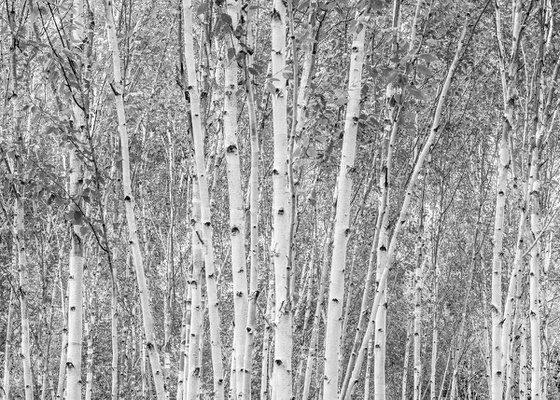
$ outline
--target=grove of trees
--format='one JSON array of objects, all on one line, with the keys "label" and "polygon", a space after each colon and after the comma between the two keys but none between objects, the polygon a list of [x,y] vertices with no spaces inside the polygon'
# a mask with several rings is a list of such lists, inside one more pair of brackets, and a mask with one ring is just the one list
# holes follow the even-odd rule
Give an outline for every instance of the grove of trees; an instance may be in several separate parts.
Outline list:
[{"label": "grove of trees", "polygon": [[0,9],[0,399],[116,399],[428,400],[543,400],[560,398],[560,271],[558,266],[560,231],[560,89],[560,2],[555,0],[3,0]]}]

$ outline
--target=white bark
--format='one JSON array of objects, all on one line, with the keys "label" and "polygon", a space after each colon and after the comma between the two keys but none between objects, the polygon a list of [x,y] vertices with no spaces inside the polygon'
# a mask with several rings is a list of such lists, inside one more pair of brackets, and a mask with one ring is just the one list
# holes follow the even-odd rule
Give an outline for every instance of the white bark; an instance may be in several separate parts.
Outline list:
[{"label": "white bark", "polygon": [[[245,215],[241,179],[241,167],[237,135],[238,101],[237,97],[238,85],[238,62],[236,56],[225,59],[225,85],[223,119],[224,123],[224,143],[228,185],[229,212],[231,251],[231,260],[233,287],[234,321],[233,334],[233,347],[236,355],[235,362],[235,373],[236,391],[233,398],[240,399],[245,398],[244,383],[245,379],[244,362],[246,335],[246,328],[248,313],[247,282],[245,246]],[[227,0],[226,5],[228,14],[232,21],[232,32],[236,30],[239,20],[240,0]],[[233,39],[233,34],[226,34],[227,52],[233,51],[237,55],[236,43]]]},{"label": "white bark", "polygon": [[[247,63],[252,64],[252,57],[247,56],[244,70],[246,89],[246,96],[249,124],[249,129],[251,153],[249,187],[250,229],[250,276],[249,301],[247,313],[247,318],[244,361],[244,379],[243,384],[244,398],[250,400],[251,396],[251,379],[253,355],[256,327],[256,315],[257,301],[259,293],[258,286],[259,248],[259,137],[257,127],[256,105],[254,91],[254,87]],[[252,23],[253,13],[250,8],[246,13],[247,35],[247,42],[249,46],[254,46],[252,31],[253,27]]]},{"label": "white bark", "polygon": [[[382,299],[385,297],[388,275],[391,269],[400,231],[408,219],[408,211],[412,198],[418,177],[429,152],[436,137],[440,125],[440,121],[447,94],[449,90],[454,73],[459,63],[460,56],[465,45],[467,29],[470,24],[466,24],[462,31],[456,50],[454,58],[450,66],[443,86],[437,104],[430,133],[418,157],[405,192],[405,197],[399,215],[389,248],[387,256],[387,264],[388,268],[384,270],[380,277],[376,294],[371,309],[370,319],[365,333],[362,342],[346,394],[351,393],[353,385],[357,382],[363,362],[366,354],[367,344],[377,323],[375,319]],[[374,374],[376,373],[374,365]]]},{"label": "white bark", "polygon": [[193,191],[193,200],[192,198],[193,209],[192,218],[194,222],[191,233],[193,268],[192,276],[188,283],[190,287],[191,298],[190,329],[187,339],[188,343],[188,354],[185,363],[185,367],[188,372],[185,376],[183,392],[186,400],[196,400],[198,395],[201,382],[201,362],[199,350],[201,342],[202,315],[203,311],[202,298],[202,281],[201,281],[203,266],[203,244],[201,241],[202,233],[200,215],[200,205],[199,190],[195,181]]},{"label": "white bark", "polygon": [[433,311],[432,340],[431,361],[430,384],[430,400],[437,400],[436,381],[437,362],[438,354],[438,298],[439,268],[437,264],[437,257],[434,261],[434,274],[433,305]]},{"label": "white bark", "polygon": [[286,67],[286,9],[283,0],[274,0],[271,23],[272,35],[272,71],[274,91],[272,95],[274,158],[272,175],[273,185],[272,216],[273,233],[272,246],[274,269],[275,316],[274,357],[272,376],[272,399],[277,400],[290,400],[292,396],[292,306],[290,300],[290,245],[291,222],[290,187],[288,173],[288,150],[287,101],[286,80],[283,75]]},{"label": "white bark", "polygon": [[136,274],[140,298],[146,350],[150,361],[157,399],[162,400],[166,399],[166,393],[159,354],[152,310],[150,303],[150,295],[144,268],[144,264],[139,241],[138,232],[134,207],[135,203],[132,192],[130,162],[128,135],[123,95],[124,85],[121,69],[121,63],[113,11],[113,0],[105,0],[106,27],[110,49],[112,55],[113,73],[113,81],[111,85],[115,100],[118,120],[118,129],[120,140],[122,163],[122,175],[123,195],[128,231],[128,238],[132,253],[132,258]]},{"label": "white bark", "polygon": [[414,389],[413,400],[421,400],[422,392],[422,379],[421,381],[422,373],[421,345],[422,329],[422,297],[423,275],[424,267],[427,259],[425,258],[423,250],[421,248],[419,258],[420,256],[419,264],[416,270],[415,285],[414,314],[414,328],[413,332],[414,340],[414,350],[413,354],[414,368]]},{"label": "white bark", "polygon": [[319,285],[314,314],[310,341],[308,349],[302,395],[302,400],[308,400],[310,394],[312,375],[317,368],[315,367],[316,363],[318,342],[321,314],[324,308],[325,292],[326,283],[327,283],[330,251],[332,244],[331,234],[332,230],[332,223],[330,221],[324,238],[324,242],[322,247],[323,257]]},{"label": "white bark", "polygon": [[211,219],[210,202],[204,148],[204,141],[205,133],[202,121],[201,101],[199,92],[193,35],[195,34],[193,19],[192,0],[182,0],[183,16],[184,53],[186,65],[188,84],[188,90],[190,98],[190,112],[195,159],[196,175],[199,191],[201,208],[202,238],[204,245],[205,273],[210,325],[210,337],[212,358],[214,393],[216,400],[224,400],[224,379],[222,353],[220,334],[220,319],[218,305],[218,300],[213,240],[213,231]]},{"label": "white bark", "polygon": [[[529,302],[531,353],[531,400],[538,400],[542,398],[541,393],[542,359],[541,329],[540,294],[540,274],[541,264],[540,243],[538,242],[532,246],[530,254],[529,289]],[[539,156],[539,150],[540,140],[537,136],[535,147],[532,151],[530,173],[530,178],[533,182],[530,195],[531,199],[531,210],[530,223],[533,240],[537,240],[541,230],[540,213],[540,189],[539,168],[540,159]]]},{"label": "white bark", "polygon": [[20,355],[22,363],[24,391],[26,400],[34,400],[34,391],[31,367],[30,338],[30,329],[27,302],[27,298],[29,289],[28,282],[28,274],[27,253],[24,235],[24,210],[22,194],[21,192],[16,200],[15,215],[15,235],[17,247],[17,254],[19,278],[18,298],[20,303],[21,323],[21,351]]},{"label": "white bark", "polygon": [[526,400],[528,395],[528,367],[527,360],[528,362],[527,351],[529,338],[527,334],[526,317],[527,316],[523,315],[521,317],[520,339],[519,362],[519,379],[518,383],[519,389],[519,400]]},{"label": "white bark", "polygon": [[328,306],[325,345],[325,365],[323,395],[325,400],[334,400],[338,398],[339,391],[338,380],[338,362],[341,349],[342,311],[344,295],[344,273],[346,262],[346,251],[347,243],[350,232],[350,206],[355,168],[356,143],[360,111],[360,105],[362,82],[362,71],[364,60],[364,49],[367,26],[367,22],[358,15],[356,21],[356,30],[353,35],[348,88],[348,101],[345,119],[344,134],[338,179],[333,248],[328,300]]},{"label": "white bark", "polygon": [[[411,333],[413,325],[411,319],[411,322],[407,324],[406,333],[405,351],[403,359],[403,368],[401,388],[401,396],[402,400],[407,400],[407,396],[408,376],[410,356]],[[370,351],[368,347],[368,352]]]},{"label": "white bark", "polygon": [[94,287],[90,290],[94,293],[90,293],[84,305],[84,314],[89,316],[89,320],[86,320],[84,327],[84,331],[87,344],[86,378],[85,395],[85,400],[91,400],[93,392],[93,380],[94,358],[94,351],[93,332],[92,332],[95,322],[95,313],[93,304],[95,301],[94,297],[95,297],[95,282]]}]

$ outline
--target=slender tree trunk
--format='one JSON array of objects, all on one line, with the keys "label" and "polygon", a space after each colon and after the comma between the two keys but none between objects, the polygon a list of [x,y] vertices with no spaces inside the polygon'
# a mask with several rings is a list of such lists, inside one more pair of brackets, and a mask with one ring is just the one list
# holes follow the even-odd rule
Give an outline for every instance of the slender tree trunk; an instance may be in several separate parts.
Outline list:
[{"label": "slender tree trunk", "polygon": [[475,231],[474,231],[471,255],[471,267],[469,272],[468,283],[464,297],[459,327],[456,335],[455,346],[453,350],[453,365],[451,387],[451,393],[452,399],[456,398],[459,369],[460,354],[463,350],[463,347],[467,340],[462,340],[465,333],[467,320],[467,312],[470,300],[473,283],[474,272],[477,264],[477,251],[479,231],[480,225],[481,207],[479,207],[479,211],[476,223]]},{"label": "slender tree trunk", "polygon": [[[517,57],[521,28],[521,10],[519,1],[514,1],[513,19],[514,23],[512,33],[513,38],[511,53],[509,59],[508,74],[505,73],[504,47],[502,41],[500,7],[499,2],[495,3],[496,27],[501,53],[502,78],[504,98],[504,116],[502,124],[502,132],[499,147],[499,154],[497,192],[495,217],[492,277],[492,388],[491,399],[496,400],[501,400],[503,395],[503,384],[507,379],[506,373],[509,360],[509,341],[511,322],[511,312],[510,291],[508,290],[505,307],[502,312],[502,280],[503,246],[504,216],[505,210],[508,173],[511,164],[510,153],[510,135],[513,125],[513,115],[516,97]],[[516,267],[515,262],[512,269],[512,282],[516,276]],[[514,287],[514,282],[509,285],[510,290]]]},{"label": "slender tree trunk", "polygon": [[119,393],[119,358],[118,335],[119,316],[118,309],[118,292],[116,280],[116,270],[113,266],[112,269],[111,296],[111,347],[112,351],[111,366],[111,400],[117,400]]},{"label": "slender tree trunk", "polygon": [[[486,374],[486,381],[488,388],[488,395],[490,399],[492,391],[492,363],[491,356],[492,358],[491,347],[491,328],[487,318],[485,316],[483,322],[484,326],[483,328],[484,340],[483,348],[484,352],[483,355],[485,360]],[[485,289],[483,289],[482,293],[483,315],[486,316],[489,315],[487,297]]]},{"label": "slender tree trunk", "polygon": [[[233,347],[236,355],[235,362],[236,377],[235,375],[236,389],[233,397],[240,400],[246,397],[243,384],[247,373],[244,368],[244,362],[246,335],[246,328],[248,312],[246,263],[245,246],[245,214],[241,181],[241,170],[238,139],[237,135],[238,101],[237,97],[238,85],[238,63],[236,57],[227,57],[225,64],[225,89],[223,119],[224,123],[224,137],[225,157],[227,169],[231,252],[231,260],[233,283],[234,324],[233,331]],[[239,22],[240,0],[227,0],[226,4],[227,12],[232,22],[231,32],[235,31]],[[235,52],[235,47],[238,43],[234,41],[232,34],[227,34],[227,46]]]},{"label": "slender tree trunk", "polygon": [[527,364],[528,359],[527,355],[528,341],[529,339],[527,335],[526,317],[523,314],[521,317],[520,340],[519,361],[519,379],[518,383],[519,391],[519,400],[526,400],[528,393],[528,362]]},{"label": "slender tree trunk", "polygon": [[27,298],[29,291],[27,253],[25,241],[24,215],[23,188],[16,200],[15,213],[15,233],[17,248],[17,252],[19,279],[18,297],[20,305],[21,321],[21,351],[20,356],[22,361],[24,390],[26,400],[34,400],[34,388],[31,368],[30,337],[30,329],[27,302]]},{"label": "slender tree trunk", "polygon": [[[397,222],[391,240],[387,256],[387,264],[388,268],[384,270],[380,277],[376,294],[371,309],[370,319],[359,350],[357,358],[346,394],[347,398],[349,393],[351,393],[353,385],[358,381],[362,365],[366,354],[367,344],[373,332],[374,326],[378,326],[375,318],[381,301],[384,297],[387,283],[388,275],[391,269],[399,234],[403,226],[408,220],[408,211],[419,175],[425,161],[437,134],[440,125],[440,121],[447,94],[449,90],[454,73],[458,65],[466,40],[466,35],[469,25],[468,21],[462,31],[456,50],[454,58],[450,66],[441,92],[437,104],[430,133],[418,157],[408,184]],[[383,392],[380,393],[381,398],[376,398],[376,400],[383,400]],[[376,373],[377,362],[374,367],[374,377]]]},{"label": "slender tree trunk", "polygon": [[135,213],[134,209],[135,203],[132,191],[128,137],[123,95],[124,84],[121,72],[121,62],[113,13],[113,0],[105,0],[106,25],[110,49],[112,54],[113,74],[113,81],[111,87],[115,98],[118,121],[118,130],[120,137],[122,164],[122,180],[125,210],[129,234],[129,243],[131,247],[132,257],[134,263],[141,302],[142,316],[145,338],[145,345],[150,361],[156,392],[157,399],[162,400],[166,399],[166,393],[157,343],[152,309],[150,303],[150,297],[139,240]]},{"label": "slender tree trunk", "polygon": [[539,154],[540,138],[538,134],[532,151],[530,173],[530,178],[533,182],[530,195],[531,199],[530,204],[531,211],[530,224],[533,240],[538,241],[532,247],[530,254],[529,289],[529,303],[531,351],[531,400],[538,400],[542,398],[541,391],[542,361],[541,326],[540,307],[541,303],[540,296],[540,276],[541,262],[540,245],[538,237],[541,231],[540,190],[539,167],[540,159]]},{"label": "slender tree trunk", "polygon": [[[350,308],[353,304],[352,299],[352,295],[354,284],[353,282],[354,272],[357,260],[359,238],[355,237],[351,252],[351,256],[350,267],[347,273],[345,269],[345,279],[346,285],[344,289],[344,296],[342,318],[341,343],[341,350],[339,354],[338,366],[339,370],[337,374],[342,379],[344,370],[343,370],[345,358],[345,351],[344,351],[350,314]],[[354,222],[356,231],[360,229],[358,220]],[[350,238],[354,235],[350,235],[348,241]]]},{"label": "slender tree trunk", "polygon": [[413,357],[414,361],[414,391],[413,400],[421,400],[422,394],[422,377],[421,340],[422,334],[421,330],[422,326],[422,296],[423,276],[423,272],[426,261],[423,250],[421,248],[418,263],[416,270],[415,284],[414,319],[414,329],[413,333],[414,339],[414,353]]},{"label": "slender tree trunk", "polygon": [[[82,395],[82,373],[81,368],[82,358],[83,300],[84,240],[81,230],[83,224],[82,199],[84,177],[83,164],[80,158],[80,150],[74,146],[70,152],[69,212],[72,217],[71,230],[71,246],[69,260],[68,295],[68,349],[66,365],[66,396],[70,399],[80,399]],[[72,14],[73,21],[72,38],[72,48],[77,50],[82,57],[77,64],[77,74],[78,88],[74,88],[72,105],[73,115],[73,125],[77,141],[84,141],[87,127],[86,102],[82,78],[83,56],[83,49],[85,38],[85,22],[84,17],[85,5],[83,0],[74,0]]]},{"label": "slender tree trunk", "polygon": [[94,358],[93,330],[95,323],[95,312],[93,304],[96,302],[95,286],[95,282],[94,285],[86,300],[84,307],[84,314],[90,318],[86,320],[84,328],[87,345],[86,377],[85,396],[85,400],[91,400],[93,392],[93,380]]},{"label": "slender tree trunk", "polygon": [[186,272],[186,283],[184,293],[184,311],[183,313],[181,350],[181,358],[182,362],[180,365],[180,372],[178,378],[177,399],[182,400],[186,395],[184,388],[188,381],[189,369],[188,356],[189,352],[190,330],[190,326],[192,307],[192,288],[189,283],[191,279],[192,270]]},{"label": "slender tree trunk", "polygon": [[290,243],[291,225],[290,186],[288,172],[288,155],[287,97],[286,82],[283,74],[286,68],[286,9],[283,0],[274,0],[271,23],[272,35],[272,76],[279,77],[273,82],[274,90],[272,98],[274,157],[272,176],[273,183],[272,216],[273,231],[272,248],[274,268],[275,318],[274,347],[274,359],[272,375],[272,399],[277,400],[288,400],[292,398],[292,308],[290,290]]},{"label": "slender tree trunk", "polygon": [[350,230],[350,207],[354,174],[354,168],[362,83],[362,71],[364,59],[364,47],[367,28],[367,24],[357,16],[356,21],[356,30],[353,35],[353,39],[348,88],[348,102],[346,114],[343,141],[337,187],[337,193],[332,260],[329,289],[325,345],[325,366],[323,396],[325,400],[337,400],[339,394],[338,377],[338,362],[341,349],[342,310],[344,295],[344,272],[346,265],[346,248]]},{"label": "slender tree trunk", "polygon": [[405,351],[403,361],[403,368],[401,390],[401,396],[402,400],[407,400],[408,373],[409,369],[410,350],[411,338],[411,333],[413,325],[412,319],[408,325],[407,323],[406,334]]},{"label": "slender tree trunk", "polygon": [[10,379],[12,344],[13,337],[12,330],[12,324],[13,314],[15,306],[14,301],[14,294],[13,289],[10,292],[10,297],[8,305],[8,311],[6,319],[5,349],[4,354],[3,377],[2,390],[0,394],[2,395],[1,399],[6,400],[10,399]]},{"label": "slender tree trunk", "polygon": [[189,282],[191,289],[191,298],[190,329],[188,337],[188,356],[185,364],[188,369],[188,373],[184,382],[184,388],[185,400],[196,400],[198,395],[201,382],[201,361],[199,351],[201,335],[203,309],[202,300],[202,283],[201,279],[204,261],[203,256],[202,230],[201,217],[201,209],[198,185],[194,183],[192,203],[193,207],[192,218],[194,222],[191,235],[193,264],[193,269],[192,276]]},{"label": "slender tree trunk", "polygon": [[[174,304],[174,234],[175,212],[174,198],[173,193],[175,188],[174,173],[174,163],[175,155],[173,138],[169,127],[167,128],[168,150],[168,182],[169,222],[169,226],[166,239],[166,263],[165,282],[166,292],[164,298],[164,343],[163,347],[164,353],[164,368],[165,386],[169,388],[171,380],[171,362],[173,317],[172,313]],[[170,391],[166,391],[166,398],[170,399]]]},{"label": "slender tree trunk", "polygon": [[543,398],[541,385],[542,371],[541,315],[540,307],[541,303],[540,285],[541,253],[540,239],[541,233],[541,181],[540,177],[541,155],[541,150],[547,106],[544,96],[544,72],[542,68],[544,61],[544,41],[543,0],[538,8],[540,31],[540,41],[538,53],[538,59],[536,63],[535,77],[538,77],[539,81],[535,82],[534,107],[536,113],[533,128],[534,136],[531,140],[531,152],[528,170],[529,175],[528,182],[532,183],[529,188],[530,224],[530,230],[533,242],[531,246],[529,265],[529,311],[531,354],[531,400],[539,400]]},{"label": "slender tree trunk", "polygon": [[448,357],[444,371],[441,381],[440,389],[438,397],[438,400],[444,399],[443,398],[443,393],[445,386],[445,384],[450,363],[451,363],[451,359],[453,351],[451,350],[450,349],[448,356]]},{"label": "slender tree trunk", "polygon": [[[246,97],[249,123],[250,151],[249,205],[250,219],[250,288],[249,292],[245,343],[244,366],[243,397],[247,400],[251,400],[251,382],[253,351],[255,339],[257,302],[259,294],[258,283],[259,249],[259,139],[257,127],[256,107],[253,81],[248,69],[253,63],[253,58],[247,54],[245,59],[244,70]],[[250,6],[246,13],[247,41],[248,46],[254,46],[253,29],[253,12]]]},{"label": "slender tree trunk", "polygon": [[217,400],[224,400],[224,379],[221,342],[220,335],[220,318],[218,306],[218,300],[213,241],[213,231],[211,219],[210,202],[204,153],[204,141],[205,133],[203,127],[200,94],[198,86],[194,45],[193,38],[194,32],[192,0],[182,0],[183,17],[184,51],[187,72],[188,86],[188,91],[190,99],[190,117],[192,128],[196,174],[199,191],[201,209],[202,237],[204,244],[205,272],[209,311],[211,348],[213,372],[214,395]]},{"label": "slender tree trunk", "polygon": [[371,339],[368,345],[368,347],[366,365],[366,371],[364,383],[364,400],[369,399],[370,399],[371,373],[371,369],[373,361],[374,352],[373,351],[373,342]]},{"label": "slender tree trunk", "polygon": [[62,247],[59,253],[59,273],[61,277],[60,282],[60,287],[61,305],[63,325],[61,336],[61,351],[59,365],[59,370],[57,386],[56,397],[59,400],[64,398],[65,378],[68,342],[68,328],[67,330],[68,322],[68,310],[66,306],[67,302],[65,301],[67,294],[67,290],[65,291],[63,287],[62,270],[62,262],[63,258]]},{"label": "slender tree trunk", "polygon": [[[30,339],[30,331],[27,301],[29,293],[29,286],[25,223],[25,179],[23,175],[23,159],[25,151],[25,143],[22,125],[22,94],[20,90],[18,71],[17,47],[19,42],[15,18],[15,13],[8,11],[6,4],[6,9],[11,35],[9,59],[9,101],[12,106],[13,138],[17,146],[17,152],[12,163],[8,163],[20,184],[13,184],[13,193],[16,199],[14,205],[13,236],[15,243],[15,250],[19,281],[16,294],[20,307],[21,326],[20,341],[20,357],[22,362],[24,393],[26,400],[34,400],[34,388],[31,368]],[[8,379],[8,393],[9,391],[9,377]]]},{"label": "slender tree trunk", "polygon": [[302,400],[309,400],[312,377],[315,367],[317,352],[321,314],[324,308],[325,294],[325,289],[328,277],[328,272],[330,252],[333,242],[331,238],[332,228],[332,222],[330,222],[328,226],[327,231],[324,237],[323,250],[323,257],[318,291],[312,327],[310,343],[308,349],[305,373],[302,394]]},{"label": "slender tree trunk", "polygon": [[[389,138],[382,147],[382,154],[386,148],[387,154],[386,164],[382,166],[380,173],[380,198],[376,226],[369,257],[367,274],[364,289],[362,296],[360,311],[353,344],[350,356],[347,365],[345,376],[340,395],[341,400],[347,398],[347,390],[355,363],[360,344],[361,335],[367,321],[369,308],[370,293],[376,265],[377,252],[382,224],[386,221],[386,216],[388,212],[387,203],[389,192],[389,171],[391,168],[392,152],[392,148],[396,135],[396,124],[395,124]],[[368,351],[374,352],[374,345]]]},{"label": "slender tree trunk", "polygon": [[433,306],[433,310],[432,341],[431,362],[430,383],[430,400],[437,400],[436,381],[436,377],[438,353],[438,295],[439,273],[439,268],[437,262],[437,257],[434,257],[434,278],[433,301],[432,299]]},{"label": "slender tree trunk", "polygon": [[[380,202],[386,209],[379,211],[382,216],[377,253],[377,265],[376,280],[379,288],[380,279],[386,270],[390,268],[388,251],[390,246],[389,225],[388,219],[391,182],[391,164],[394,138],[398,129],[399,110],[396,106],[397,89],[394,84],[390,83],[386,86],[385,127],[385,141],[390,140],[386,148],[387,154],[385,167],[380,177],[383,187],[381,196],[387,196],[386,203]],[[387,299],[386,290],[381,292],[380,306],[376,312],[375,319],[374,354],[374,395],[376,400],[385,400],[386,396],[385,366],[386,356],[386,335]],[[391,51],[392,57],[397,58],[398,36],[401,0],[393,0],[392,37],[393,42]],[[391,62],[391,67],[395,68],[395,64]]]},{"label": "slender tree trunk", "polygon": [[140,365],[141,371],[141,398],[144,400],[148,399],[148,393],[150,390],[151,386],[148,379],[147,375],[146,358],[147,358],[146,351],[146,346],[144,345],[142,346],[141,357],[141,367]]},{"label": "slender tree trunk", "polygon": [[70,163],[70,194],[71,200],[70,209],[74,216],[78,215],[74,220],[72,224],[72,237],[70,255],[70,261],[68,283],[68,345],[66,367],[67,374],[66,383],[66,397],[76,399],[81,398],[81,389],[82,385],[81,374],[82,342],[82,325],[83,313],[82,309],[83,287],[83,267],[84,263],[83,250],[83,238],[80,231],[82,218],[79,203],[82,191],[83,181],[82,165],[78,158],[77,149],[71,152]]},{"label": "slender tree trunk", "polygon": [[[261,371],[261,377],[260,400],[267,400],[270,398],[269,391],[270,357],[270,337],[272,328],[267,321],[263,334],[262,356]],[[269,322],[271,320],[271,316],[273,312],[273,292],[272,294],[273,283],[269,281],[267,303],[266,314]]]}]

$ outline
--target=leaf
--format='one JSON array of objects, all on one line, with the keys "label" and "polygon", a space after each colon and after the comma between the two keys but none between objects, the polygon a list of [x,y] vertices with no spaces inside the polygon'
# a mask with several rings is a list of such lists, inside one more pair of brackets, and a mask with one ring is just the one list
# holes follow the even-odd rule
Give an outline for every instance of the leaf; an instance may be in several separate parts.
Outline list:
[{"label": "leaf", "polygon": [[420,54],[417,58],[422,59],[428,63],[439,61],[438,58],[431,54],[425,53],[424,54]]},{"label": "leaf", "polygon": [[409,93],[415,98],[422,101],[427,100],[427,98],[423,92],[417,88],[413,86],[407,86],[406,89],[408,92]]},{"label": "leaf", "polygon": [[253,67],[248,67],[248,72],[252,75],[257,76],[259,73],[257,69]]},{"label": "leaf", "polygon": [[425,76],[431,76],[433,73],[433,71],[427,67],[421,64],[417,64],[416,67],[417,72]]},{"label": "leaf", "polygon": [[230,61],[236,56],[236,52],[234,48],[228,48],[227,53],[227,57],[228,61]]},{"label": "leaf", "polygon": [[310,1],[309,0],[306,0],[301,2],[295,7],[300,11],[303,10],[309,6]]},{"label": "leaf", "polygon": [[342,97],[338,97],[335,101],[335,104],[338,106],[342,106],[346,104],[347,102],[347,97],[343,96]]},{"label": "leaf", "polygon": [[291,80],[293,77],[293,72],[290,70],[282,72],[282,76],[287,80]]},{"label": "leaf", "polygon": [[81,236],[85,236],[87,234],[91,232],[91,229],[89,225],[88,224],[84,224],[84,225],[80,227],[80,234]]},{"label": "leaf", "polygon": [[315,147],[313,146],[309,146],[307,149],[307,156],[311,158],[316,158],[317,156],[317,151]]},{"label": "leaf", "polygon": [[76,224],[80,224],[82,223],[82,219],[83,215],[82,215],[81,211],[78,210],[73,212],[71,218],[72,216],[72,221]]},{"label": "leaf", "polygon": [[270,81],[269,80],[266,84],[266,89],[269,93],[274,94],[276,89],[272,82]]},{"label": "leaf", "polygon": [[379,122],[374,116],[370,115],[368,118],[368,123],[375,127],[380,125]]},{"label": "leaf", "polygon": [[244,64],[245,56],[245,52],[243,51],[238,51],[236,55],[236,61],[240,66]]},{"label": "leaf", "polygon": [[222,13],[221,16],[222,22],[227,26],[231,27],[233,23],[232,18],[226,13]]}]

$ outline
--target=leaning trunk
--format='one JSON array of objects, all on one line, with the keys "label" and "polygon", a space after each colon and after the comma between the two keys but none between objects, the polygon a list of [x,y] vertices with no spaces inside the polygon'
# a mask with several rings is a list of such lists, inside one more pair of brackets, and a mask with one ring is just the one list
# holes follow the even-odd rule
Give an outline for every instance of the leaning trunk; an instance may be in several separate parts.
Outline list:
[{"label": "leaning trunk", "polygon": [[136,274],[140,297],[145,338],[145,346],[149,357],[158,400],[164,400],[166,392],[157,344],[153,315],[150,303],[150,297],[139,240],[135,213],[134,209],[135,203],[132,191],[129,148],[128,136],[123,96],[124,84],[121,71],[121,63],[115,24],[113,14],[113,0],[105,0],[106,25],[113,64],[113,80],[111,87],[115,98],[118,121],[122,162],[122,180],[125,210],[133,261]]},{"label": "leaning trunk", "polygon": [[195,58],[194,41],[192,0],[183,0],[182,5],[183,16],[184,54],[186,65],[188,85],[187,84],[190,101],[190,117],[192,128],[192,135],[194,147],[194,156],[196,171],[196,175],[199,191],[201,212],[202,234],[202,239],[204,243],[204,254],[206,285],[208,296],[208,303],[210,327],[210,341],[212,358],[214,393],[216,400],[224,400],[224,379],[220,330],[219,300],[218,300],[213,241],[213,231],[211,219],[209,191],[206,173],[206,165],[204,153],[204,140],[205,134],[202,121],[201,101],[197,77],[197,67]]},{"label": "leaning trunk", "polygon": [[350,207],[355,169],[354,168],[360,108],[362,81],[362,71],[364,60],[364,48],[367,26],[358,15],[355,34],[353,38],[348,87],[348,102],[345,121],[342,151],[338,179],[333,248],[329,289],[325,345],[325,365],[323,395],[325,400],[334,400],[338,398],[338,362],[341,349],[342,311],[344,295],[344,272],[346,264],[346,248],[350,231]]}]

